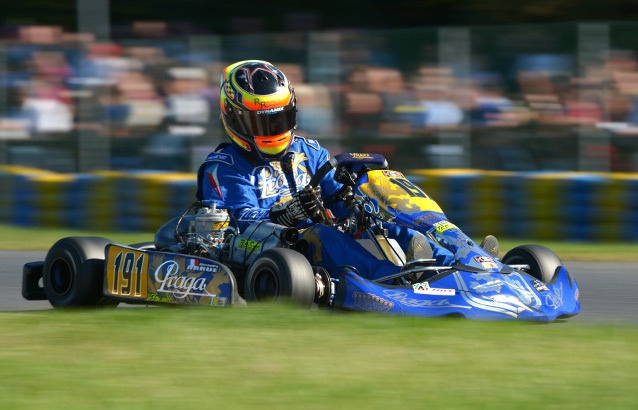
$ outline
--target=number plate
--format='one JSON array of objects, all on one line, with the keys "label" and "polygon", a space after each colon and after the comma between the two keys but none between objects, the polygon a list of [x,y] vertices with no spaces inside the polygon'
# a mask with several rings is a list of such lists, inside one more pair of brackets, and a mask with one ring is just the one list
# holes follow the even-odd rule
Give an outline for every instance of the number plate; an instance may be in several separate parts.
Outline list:
[{"label": "number plate", "polygon": [[144,251],[124,246],[112,244],[106,247],[106,257],[104,293],[123,300],[130,299],[144,300],[149,303],[220,306],[226,306],[233,303],[236,285],[232,273],[221,263],[205,258],[153,251]]},{"label": "number plate", "polygon": [[148,295],[148,253],[130,248],[110,245],[107,254],[105,291],[110,295],[146,299]]}]

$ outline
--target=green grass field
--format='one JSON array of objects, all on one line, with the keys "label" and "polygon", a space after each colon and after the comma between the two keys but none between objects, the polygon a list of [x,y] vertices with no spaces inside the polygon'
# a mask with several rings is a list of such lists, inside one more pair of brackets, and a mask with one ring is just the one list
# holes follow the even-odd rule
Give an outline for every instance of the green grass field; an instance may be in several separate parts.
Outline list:
[{"label": "green grass field", "polygon": [[458,408],[489,409],[629,409],[638,407],[638,329],[634,327],[576,325],[572,323],[536,324],[508,322],[485,322],[394,317],[371,314],[344,314],[279,307],[260,307],[225,309],[186,309],[142,308],[83,311],[0,313],[0,409],[188,409],[211,408],[266,409],[389,409]]},{"label": "green grass field", "polygon": [[[90,232],[57,228],[27,228],[5,225],[0,225],[0,250],[46,250],[59,239],[66,236],[104,236],[117,243],[124,244],[129,244],[149,241],[153,240],[154,233]],[[529,243],[537,243],[548,247],[555,251],[562,260],[615,261],[638,261],[638,243],[583,243],[552,241],[540,241],[520,239],[499,238],[502,253],[518,245]]]},{"label": "green grass field", "polygon": [[61,228],[29,228],[0,224],[0,249],[5,250],[48,250],[58,239],[68,236],[101,236],[106,237],[117,243],[125,244],[129,244],[149,241],[153,240],[154,233],[133,233],[85,231]]},{"label": "green grass field", "polygon": [[[638,326],[567,321],[548,324],[412,318],[366,314],[307,311],[285,306],[251,306],[247,308],[123,308],[99,310],[0,312],[0,409],[189,409],[212,408],[249,409],[566,409],[638,409]],[[0,226],[0,249],[47,249],[60,237],[74,235],[102,235],[122,244],[152,240],[152,234],[99,233]],[[541,243],[552,248],[565,260],[598,260],[597,255],[609,251],[616,260],[637,260],[638,245]],[[501,250],[524,242],[502,239]]]},{"label": "green grass field", "polygon": [[354,408],[377,409],[465,408],[480,409],[629,409],[638,407],[638,328],[617,326],[577,326],[566,322],[547,325],[507,322],[484,322],[391,317],[371,314],[341,314],[276,307],[224,309],[177,309],[149,308],[90,311],[0,313],[0,409],[181,409],[214,408],[293,409]]}]

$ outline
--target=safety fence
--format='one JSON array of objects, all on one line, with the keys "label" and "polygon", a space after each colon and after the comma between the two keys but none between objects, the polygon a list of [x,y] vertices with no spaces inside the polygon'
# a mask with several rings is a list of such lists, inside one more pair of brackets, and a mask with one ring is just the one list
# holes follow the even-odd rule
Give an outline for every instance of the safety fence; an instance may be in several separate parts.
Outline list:
[{"label": "safety fence", "polygon": [[[420,186],[441,205],[449,219],[471,236],[480,237],[489,233],[505,237],[544,240],[615,241],[638,241],[638,174],[551,173],[547,172],[534,173],[467,170],[412,170],[405,174]],[[87,174],[65,174],[14,166],[0,166],[0,222],[19,226],[43,226],[112,231],[154,231],[169,219],[182,213],[195,199],[196,182],[193,174],[146,172],[99,172]]]},{"label": "safety fence", "polygon": [[54,226],[92,230],[119,231],[154,231],[169,219],[182,213],[195,199],[195,180],[193,174],[114,172],[110,171],[85,174],[63,174],[19,167],[0,166],[0,190],[3,194],[0,200],[0,219],[6,223],[24,226]]},{"label": "safety fence", "polygon": [[522,173],[491,171],[446,170],[413,171],[413,180],[437,200],[450,219],[470,235],[482,236],[490,233],[507,237],[548,240],[607,241],[638,241],[638,174],[605,174],[558,172]]}]

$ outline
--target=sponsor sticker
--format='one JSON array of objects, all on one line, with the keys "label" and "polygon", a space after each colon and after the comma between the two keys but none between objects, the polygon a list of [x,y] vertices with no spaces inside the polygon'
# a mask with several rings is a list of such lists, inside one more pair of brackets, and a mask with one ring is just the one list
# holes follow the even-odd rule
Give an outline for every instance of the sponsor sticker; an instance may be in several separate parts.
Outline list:
[{"label": "sponsor sticker", "polygon": [[264,110],[260,110],[255,113],[259,114],[272,114],[284,110],[284,107],[279,107],[277,108],[268,109]]},{"label": "sponsor sticker", "polygon": [[165,294],[161,296],[156,293],[151,293],[150,295],[149,293],[147,300],[152,301],[165,302],[170,303],[173,299],[172,294]]},{"label": "sponsor sticker", "polygon": [[450,222],[448,221],[442,221],[438,222],[433,225],[436,229],[437,233],[439,234],[447,230],[452,228],[456,228],[456,226]]},{"label": "sponsor sticker", "polygon": [[226,297],[213,297],[211,301],[211,306],[216,306],[223,307],[227,305],[228,303],[228,298]]},{"label": "sponsor sticker", "polygon": [[487,270],[494,269],[498,268],[498,266],[495,262],[491,257],[483,256],[477,256],[473,259],[480,264],[482,268]]},{"label": "sponsor sticker", "polygon": [[365,159],[370,159],[374,158],[369,154],[365,153],[350,153],[350,155],[352,158]]},{"label": "sponsor sticker", "polygon": [[413,285],[414,292],[418,294],[437,295],[444,295],[446,296],[455,295],[455,289],[435,288],[431,288],[428,282],[424,282],[422,283],[418,283]]},{"label": "sponsor sticker", "polygon": [[188,270],[201,271],[216,273],[219,269],[218,265],[202,262],[198,259],[189,259],[186,267]]},{"label": "sponsor sticker", "polygon": [[237,248],[246,250],[247,251],[255,252],[259,251],[260,247],[260,243],[258,242],[245,239],[241,239],[238,244]]},{"label": "sponsor sticker", "polygon": [[382,171],[382,175],[383,175],[387,177],[392,177],[403,178],[404,176],[401,172],[395,171]]},{"label": "sponsor sticker", "polygon": [[207,157],[206,161],[214,161],[221,162],[225,163],[229,165],[233,165],[234,163],[233,157],[227,154],[219,153],[212,153]]},{"label": "sponsor sticker", "polygon": [[547,291],[549,291],[549,288],[541,281],[536,279],[531,282],[531,283],[537,292],[541,293]]}]

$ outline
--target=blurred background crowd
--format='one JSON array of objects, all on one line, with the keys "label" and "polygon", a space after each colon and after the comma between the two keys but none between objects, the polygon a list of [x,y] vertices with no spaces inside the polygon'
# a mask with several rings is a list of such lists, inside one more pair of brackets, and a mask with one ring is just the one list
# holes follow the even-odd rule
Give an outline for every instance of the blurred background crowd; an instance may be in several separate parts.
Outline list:
[{"label": "blurred background crowd", "polygon": [[[71,31],[61,25],[20,24],[1,27],[0,34],[0,164],[26,165],[61,172],[83,172],[95,170],[146,169],[192,172],[211,149],[226,139],[219,120],[219,79],[223,66],[242,59],[268,59],[288,75],[295,87],[299,105],[298,134],[316,138],[333,153],[359,151],[383,153],[395,169],[426,168],[469,168],[516,171],[552,170],[638,172],[638,23],[563,23],[473,27],[455,26],[372,29],[307,30],[305,24],[312,26],[312,14],[297,15],[298,31],[209,34],[175,30],[168,21],[132,22],[126,33],[104,39],[94,33]],[[236,24],[259,25],[260,19],[249,18]]]}]

